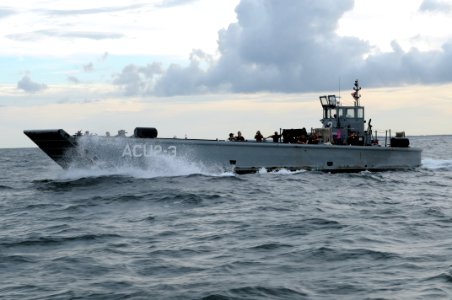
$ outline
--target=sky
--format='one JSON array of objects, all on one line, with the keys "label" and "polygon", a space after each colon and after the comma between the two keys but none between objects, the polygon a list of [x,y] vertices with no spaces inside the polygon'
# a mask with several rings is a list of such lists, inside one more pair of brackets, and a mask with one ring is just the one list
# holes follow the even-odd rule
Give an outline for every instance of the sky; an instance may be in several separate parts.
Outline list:
[{"label": "sky", "polygon": [[102,134],[123,129],[131,133],[136,126],[156,127],[161,137],[226,138],[229,132],[241,131],[250,139],[258,129],[269,135],[280,128],[319,127],[322,113],[318,95],[341,93],[343,105],[352,104],[350,93],[355,79],[359,79],[362,86],[362,104],[366,106],[366,118],[371,118],[375,129],[384,134],[384,130],[405,131],[409,135],[452,134],[452,4],[452,0],[217,0],[98,0],[94,1],[44,0],[2,0],[0,4],[0,121],[0,147],[30,147],[34,144],[22,133],[24,129],[62,128],[72,134],[80,130]]}]

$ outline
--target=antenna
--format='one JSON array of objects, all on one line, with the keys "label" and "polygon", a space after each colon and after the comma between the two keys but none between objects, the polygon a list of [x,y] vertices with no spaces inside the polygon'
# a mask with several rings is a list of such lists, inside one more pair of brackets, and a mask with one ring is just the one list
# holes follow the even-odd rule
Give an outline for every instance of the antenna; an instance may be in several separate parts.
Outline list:
[{"label": "antenna", "polygon": [[339,102],[341,98],[341,78],[339,75],[339,92],[338,95],[339,93],[338,97]]}]

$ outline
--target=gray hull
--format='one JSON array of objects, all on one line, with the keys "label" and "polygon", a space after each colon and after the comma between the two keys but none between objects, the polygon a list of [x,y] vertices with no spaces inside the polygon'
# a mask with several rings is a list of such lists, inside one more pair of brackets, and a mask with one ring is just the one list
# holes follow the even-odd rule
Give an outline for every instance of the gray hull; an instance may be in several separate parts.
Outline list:
[{"label": "gray hull", "polygon": [[340,146],[328,144],[313,145],[301,144],[289,144],[265,142],[260,143],[252,142],[199,141],[170,139],[158,139],[147,141],[133,139],[127,142],[130,149],[120,154],[122,158],[128,156],[136,158],[146,154],[149,158],[154,154],[173,155],[205,164],[220,167],[224,169],[232,169],[236,172],[252,172],[264,168],[268,170],[278,169],[301,170],[299,169],[329,171],[357,171],[368,170],[372,171],[412,169],[421,166],[421,150],[414,148],[395,148],[374,146],[370,147],[356,146]]},{"label": "gray hull", "polygon": [[255,172],[262,168],[269,170],[281,169],[296,170],[314,170],[334,172],[348,172],[368,170],[373,171],[413,169],[421,165],[421,150],[416,148],[405,148],[370,146],[342,146],[327,144],[310,145],[306,144],[294,144],[263,142],[235,142],[208,140],[149,138],[106,137],[90,136],[74,137],[61,130],[31,131],[24,131],[35,143],[55,161],[64,168],[94,164],[110,167],[124,166],[143,167],[152,167],[160,162],[170,159],[176,161],[193,163],[217,170],[233,171],[238,173]]}]

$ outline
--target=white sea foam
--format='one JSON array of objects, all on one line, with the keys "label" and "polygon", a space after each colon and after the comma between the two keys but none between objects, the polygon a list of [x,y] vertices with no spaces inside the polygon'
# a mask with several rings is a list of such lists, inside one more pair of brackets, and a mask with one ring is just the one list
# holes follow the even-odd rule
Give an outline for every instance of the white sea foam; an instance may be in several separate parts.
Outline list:
[{"label": "white sea foam", "polygon": [[68,169],[61,174],[61,179],[74,179],[88,177],[115,176],[125,176],[137,178],[173,177],[182,176],[194,175],[196,174],[208,176],[219,176],[223,177],[232,176],[236,176],[231,172],[225,172],[222,170],[206,167],[200,163],[188,161],[183,159],[172,157],[161,156],[158,160],[153,161],[152,157],[147,158],[147,163],[143,165],[138,166],[134,164],[129,164],[123,162],[117,165],[112,165],[106,166],[102,163],[95,163],[91,166],[81,167],[75,166]]},{"label": "white sea foam", "polygon": [[262,167],[264,168],[260,168],[258,171],[259,174],[268,174],[287,175],[292,175],[306,172],[306,170],[299,170],[293,171],[283,168],[275,170],[270,171],[270,173],[266,168]]},{"label": "white sea foam", "polygon": [[271,173],[273,174],[284,175],[291,175],[298,174],[306,172],[306,170],[299,170],[293,171],[286,169],[282,168],[282,169],[272,171]]},{"label": "white sea foam", "polygon": [[435,159],[427,158],[422,160],[422,167],[426,169],[435,170],[442,170],[440,169],[448,170],[452,170],[452,160],[439,159]]},{"label": "white sea foam", "polygon": [[263,167],[258,170],[258,174],[267,174],[268,172],[266,168]]},{"label": "white sea foam", "polygon": [[60,178],[69,180],[87,177],[114,176],[128,176],[136,178],[143,178],[166,177],[185,176],[197,174],[208,176],[235,176],[232,172],[228,172],[216,166],[207,166],[201,162],[192,159],[188,157],[168,155],[163,153],[151,153],[149,155],[138,157],[121,157],[122,150],[127,143],[127,139],[105,139],[101,141],[96,137],[93,138],[87,138],[79,140],[79,153],[86,153],[89,158],[89,163],[82,163],[74,162],[70,167],[61,174]]}]

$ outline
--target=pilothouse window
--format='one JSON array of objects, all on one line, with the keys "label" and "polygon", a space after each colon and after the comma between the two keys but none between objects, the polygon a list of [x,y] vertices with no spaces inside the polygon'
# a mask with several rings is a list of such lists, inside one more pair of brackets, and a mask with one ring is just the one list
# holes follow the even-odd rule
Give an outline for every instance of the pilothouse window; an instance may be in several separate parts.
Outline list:
[{"label": "pilothouse window", "polygon": [[362,108],[358,108],[357,111],[357,118],[364,118],[364,109]]},{"label": "pilothouse window", "polygon": [[336,96],[334,95],[328,95],[328,99],[329,103],[331,106],[335,106],[337,105]]},{"label": "pilothouse window", "polygon": [[335,95],[329,95],[327,96],[320,96],[319,98],[322,106],[325,107],[329,107],[333,108],[337,106],[337,102],[336,97]]},{"label": "pilothouse window", "polygon": [[330,109],[329,109],[327,113],[327,118],[333,118],[334,116],[333,112],[336,110]]}]

